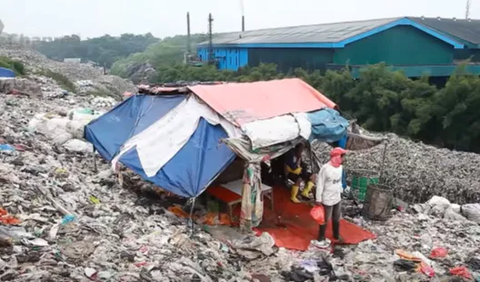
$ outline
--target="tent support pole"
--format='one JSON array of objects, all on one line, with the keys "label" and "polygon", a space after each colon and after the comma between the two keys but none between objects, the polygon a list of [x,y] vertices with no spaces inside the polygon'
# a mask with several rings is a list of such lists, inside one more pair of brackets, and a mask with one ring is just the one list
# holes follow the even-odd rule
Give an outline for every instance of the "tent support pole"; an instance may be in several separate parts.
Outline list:
[{"label": "tent support pole", "polygon": [[383,181],[383,176],[385,164],[386,153],[387,147],[388,142],[386,141],[385,140],[384,148],[383,152],[382,161],[380,168],[379,183],[382,183]]},{"label": "tent support pole", "polygon": [[96,151],[94,148],[93,152],[93,156],[94,168],[94,172],[98,172],[98,170],[96,158]]},{"label": "tent support pole", "polygon": [[191,236],[195,235],[194,234],[194,229],[193,212],[194,209],[196,198],[195,196],[193,199],[191,208],[190,213],[191,230]]}]

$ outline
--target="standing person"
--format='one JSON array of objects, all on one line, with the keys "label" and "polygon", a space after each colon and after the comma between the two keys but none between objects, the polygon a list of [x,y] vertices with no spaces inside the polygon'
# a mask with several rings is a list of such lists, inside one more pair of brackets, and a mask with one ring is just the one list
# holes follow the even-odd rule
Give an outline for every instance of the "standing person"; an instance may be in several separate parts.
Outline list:
[{"label": "standing person", "polygon": [[325,235],[328,222],[332,219],[333,235],[335,241],[342,241],[339,232],[339,222],[341,215],[341,194],[343,190],[342,183],[343,169],[342,164],[343,158],[347,151],[339,147],[333,148],[330,153],[330,161],[323,165],[317,177],[316,204],[319,205],[323,205],[325,214],[325,223],[319,226],[319,230],[318,241],[314,241],[314,244],[318,247],[325,248],[330,245],[330,241],[324,237]]},{"label": "standing person", "polygon": [[316,175],[308,172],[306,164],[302,160],[302,155],[304,148],[304,143],[300,143],[295,146],[294,150],[289,151],[286,155],[285,164],[285,171],[288,178],[292,180],[294,184],[291,189],[291,201],[295,203],[300,203],[297,197],[299,190],[300,185],[302,181],[305,181],[305,188],[301,195],[308,198],[309,194],[313,187],[315,181]]}]

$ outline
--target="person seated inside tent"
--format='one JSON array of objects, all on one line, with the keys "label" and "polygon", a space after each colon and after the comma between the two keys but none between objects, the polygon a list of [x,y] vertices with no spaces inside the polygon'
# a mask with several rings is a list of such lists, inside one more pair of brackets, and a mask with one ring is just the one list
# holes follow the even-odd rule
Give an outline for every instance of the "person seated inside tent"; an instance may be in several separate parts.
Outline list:
[{"label": "person seated inside tent", "polygon": [[305,145],[302,143],[298,143],[296,147],[288,152],[285,157],[285,171],[288,178],[294,182],[294,183],[291,189],[291,201],[295,203],[300,203],[297,197],[298,196],[299,188],[303,180],[305,183],[305,188],[302,193],[302,196],[309,198],[309,194],[313,187],[315,182],[316,175],[308,172],[306,163],[302,162],[302,155]]}]

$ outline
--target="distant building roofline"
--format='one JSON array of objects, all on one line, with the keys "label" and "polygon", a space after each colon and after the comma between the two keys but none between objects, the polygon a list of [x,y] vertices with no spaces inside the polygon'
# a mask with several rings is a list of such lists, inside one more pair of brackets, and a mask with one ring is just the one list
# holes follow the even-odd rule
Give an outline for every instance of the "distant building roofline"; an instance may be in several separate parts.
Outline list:
[{"label": "distant building roofline", "polygon": [[[397,26],[411,26],[428,34],[452,46],[456,49],[463,49],[465,44],[449,33],[442,32],[423,22],[427,19],[431,21],[433,18],[400,17],[402,18],[391,18],[371,20],[330,23],[311,25],[253,30],[242,32],[236,32],[215,34],[212,42],[214,47],[258,48],[342,48],[348,44]],[[452,20],[450,22],[458,24],[464,22],[480,24],[480,20]],[[209,42],[203,42],[198,45],[199,48],[208,47]]]}]

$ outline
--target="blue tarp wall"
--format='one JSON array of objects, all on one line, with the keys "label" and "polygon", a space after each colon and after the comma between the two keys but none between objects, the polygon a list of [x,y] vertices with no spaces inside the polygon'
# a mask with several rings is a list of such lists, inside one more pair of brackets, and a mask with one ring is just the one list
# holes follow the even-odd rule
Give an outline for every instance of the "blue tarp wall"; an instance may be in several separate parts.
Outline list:
[{"label": "blue tarp wall", "polygon": [[[135,147],[129,151],[120,158],[120,162],[145,179],[168,191],[184,197],[195,197],[201,194],[211,180],[228,166],[235,158],[235,153],[223,143],[219,143],[219,139],[228,137],[221,125],[213,126],[202,118],[196,130],[189,140],[172,159],[164,165],[162,169],[153,177],[147,177],[142,167]],[[104,115],[88,124],[85,128],[85,139],[92,143],[101,156],[110,162],[119,151],[122,145],[129,139],[142,131],[161,118],[185,99],[186,95],[159,96],[147,95],[134,95]]]},{"label": "blue tarp wall", "polygon": [[5,77],[10,78],[11,78],[15,77],[15,73],[11,69],[0,67],[0,77],[5,78]]}]

